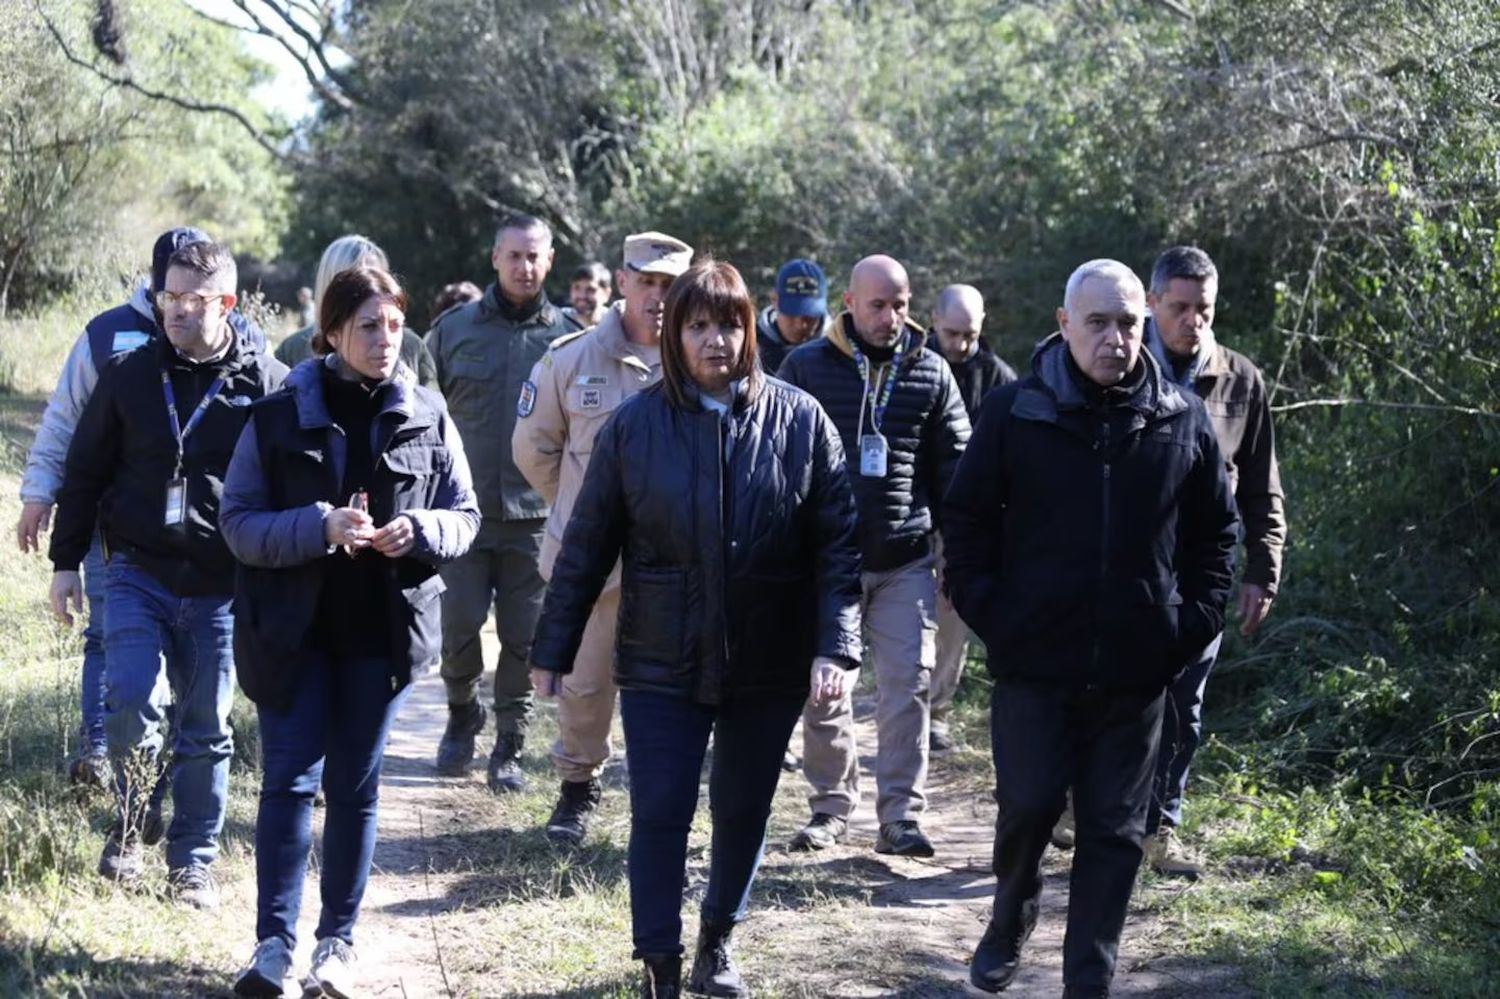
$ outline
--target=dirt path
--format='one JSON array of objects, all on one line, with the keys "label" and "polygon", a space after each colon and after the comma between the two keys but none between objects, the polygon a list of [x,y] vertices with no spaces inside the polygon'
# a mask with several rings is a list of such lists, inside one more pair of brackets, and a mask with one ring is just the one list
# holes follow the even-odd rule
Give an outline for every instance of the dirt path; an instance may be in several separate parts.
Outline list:
[{"label": "dirt path", "polygon": [[[964,995],[968,958],[987,920],[993,882],[988,872],[994,805],[987,789],[987,772],[972,755],[960,762],[937,761],[933,769],[926,827],[939,849],[933,861],[893,859],[874,855],[873,781],[869,779],[847,843],[817,856],[789,854],[779,846],[801,818],[802,781],[797,777],[784,780],[751,921],[744,927],[742,949],[748,975],[770,985],[761,995],[852,997]],[[442,681],[433,675],[416,682],[392,735],[385,766],[375,867],[357,937],[369,996],[479,996],[516,994],[503,980],[467,974],[438,958],[465,926],[461,880],[475,871],[457,851],[472,820],[482,772],[467,781],[437,780],[430,761],[446,716]],[[1236,995],[1231,971],[1158,957],[1172,949],[1154,933],[1150,916],[1134,910],[1127,927],[1115,989],[1116,996]],[[1061,949],[1066,910],[1068,857],[1049,851],[1043,912],[1022,973],[1009,996],[1061,995]],[[864,774],[870,774],[875,744],[873,720],[866,715],[858,720]],[[530,989],[526,995],[619,995],[619,980],[610,987]],[[689,897],[701,891],[702,855],[696,854]],[[299,938],[311,941],[313,914],[305,911]],[[316,911],[314,888],[310,881],[306,909]]]}]

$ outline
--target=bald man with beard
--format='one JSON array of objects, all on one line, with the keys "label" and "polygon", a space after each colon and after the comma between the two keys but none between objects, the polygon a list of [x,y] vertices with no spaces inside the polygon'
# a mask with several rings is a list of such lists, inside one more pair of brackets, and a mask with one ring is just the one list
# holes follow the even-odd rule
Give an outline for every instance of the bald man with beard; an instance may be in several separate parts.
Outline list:
[{"label": "bald man with beard", "polygon": [[[858,507],[864,613],[877,683],[877,853],[929,857],[935,849],[920,827],[928,762],[929,691],[936,641],[935,514],[968,440],[970,429],[961,394],[947,363],[909,316],[911,286],[904,267],[889,256],[867,256],[853,268],[844,298],[845,309],[824,336],[789,353],[777,376],[815,396],[839,429]],[[823,849],[841,839],[860,795],[851,695],[827,705],[808,704],[804,712],[804,772],[812,786],[810,822],[791,840],[792,849]]]}]

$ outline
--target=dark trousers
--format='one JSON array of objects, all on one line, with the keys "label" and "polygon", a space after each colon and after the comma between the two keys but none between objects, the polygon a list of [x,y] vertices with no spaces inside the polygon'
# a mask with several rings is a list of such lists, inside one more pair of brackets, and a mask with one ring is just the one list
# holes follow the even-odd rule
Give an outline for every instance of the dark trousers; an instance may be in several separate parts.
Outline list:
[{"label": "dark trousers", "polygon": [[1164,824],[1174,827],[1181,825],[1182,807],[1191,763],[1202,741],[1202,714],[1206,685],[1224,638],[1221,632],[1206,648],[1198,658],[1168,690],[1163,712],[1162,731],[1152,795],[1146,826],[1146,834],[1154,834]]},{"label": "dark trousers", "polygon": [[392,695],[387,661],[371,657],[329,658],[301,675],[291,705],[284,713],[261,706],[258,713],[262,744],[262,785],[255,837],[257,884],[257,940],[279,937],[294,947],[305,872],[312,843],[313,799],[321,783],[326,799],[320,884],[322,907],[316,939],[336,937],[350,943],[369,873],[376,838],[378,788],[384,749],[390,725],[410,687]]},{"label": "dark trousers", "polygon": [[439,569],[447,589],[442,598],[442,624],[443,646],[441,672],[451,706],[475,702],[484,665],[480,634],[493,608],[500,645],[493,690],[496,733],[524,733],[529,726],[534,704],[527,663],[545,588],[537,567],[545,520],[501,522],[485,520],[473,547],[464,555]]},{"label": "dark trousers", "polygon": [[1064,808],[1065,790],[1072,787],[1076,834],[1064,955],[1064,982],[1070,986],[1107,987],[1112,978],[1120,935],[1139,862],[1162,716],[1163,694],[1068,688],[1003,680],[995,684],[991,709],[992,749],[996,771],[998,812],[992,865],[997,879],[993,920],[1004,934],[1014,933],[1037,907],[1042,889],[1040,862],[1054,824]]},{"label": "dark trousers", "polygon": [[678,696],[635,690],[622,690],[620,705],[630,772],[631,827],[628,862],[635,957],[681,955],[681,910],[688,835],[698,802],[700,775],[711,732],[714,748],[709,784],[712,831],[709,880],[700,915],[705,923],[735,924],[745,917],[751,883],[760,862],[772,800],[780,775],[783,755],[804,702],[805,696],[747,698],[709,707]]}]

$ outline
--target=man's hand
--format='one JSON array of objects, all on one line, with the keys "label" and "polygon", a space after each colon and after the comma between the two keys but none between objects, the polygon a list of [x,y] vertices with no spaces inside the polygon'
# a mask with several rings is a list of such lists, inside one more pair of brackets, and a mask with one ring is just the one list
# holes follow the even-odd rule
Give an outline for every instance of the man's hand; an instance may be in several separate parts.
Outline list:
[{"label": "man's hand", "polygon": [[384,527],[374,532],[369,539],[369,544],[378,552],[390,558],[398,558],[404,556],[411,551],[415,544],[415,526],[410,518],[403,514],[396,517]]},{"label": "man's hand", "polygon": [[811,671],[811,694],[814,705],[824,705],[836,701],[844,696],[848,671],[836,660],[821,656],[814,659]]},{"label": "man's hand", "polygon": [[16,533],[19,550],[23,552],[40,550],[40,535],[48,529],[52,512],[52,505],[48,503],[34,502],[24,502],[17,526]]},{"label": "man's hand", "polygon": [[543,699],[551,699],[560,693],[562,685],[562,674],[534,667],[530,671],[530,677],[533,688],[536,694]]},{"label": "man's hand", "polygon": [[1241,619],[1240,634],[1248,638],[1254,634],[1269,613],[1274,599],[1262,586],[1249,583],[1242,583],[1239,596],[1239,612]]},{"label": "man's hand", "polygon": [[367,512],[350,507],[343,507],[330,510],[324,518],[325,540],[331,546],[347,546],[351,549],[368,547],[375,532],[372,520]]},{"label": "man's hand", "polygon": [[49,599],[53,612],[57,618],[70,627],[74,624],[73,614],[69,612],[70,604],[73,613],[81,614],[83,607],[83,590],[80,573],[76,571],[59,570],[54,572],[49,594]]}]

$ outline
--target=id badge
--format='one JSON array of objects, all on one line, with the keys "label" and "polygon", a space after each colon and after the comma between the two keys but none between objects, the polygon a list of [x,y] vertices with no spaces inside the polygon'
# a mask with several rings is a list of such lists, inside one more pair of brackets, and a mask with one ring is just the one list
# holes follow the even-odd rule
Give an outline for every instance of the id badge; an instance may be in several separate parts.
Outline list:
[{"label": "id badge", "polygon": [[164,525],[168,527],[176,527],[182,525],[185,519],[185,501],[186,483],[184,478],[174,478],[167,484],[166,491]]},{"label": "id badge", "polygon": [[885,438],[877,434],[864,435],[860,440],[860,474],[865,477],[882,478],[887,474],[887,442]]}]

